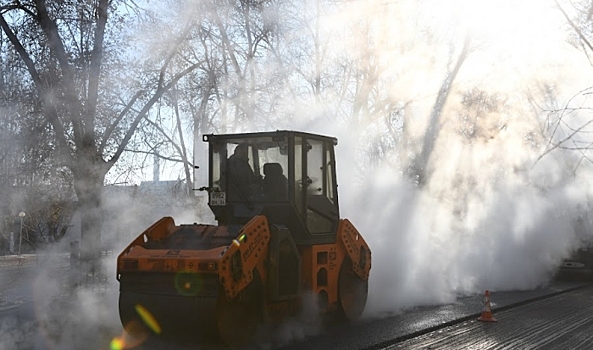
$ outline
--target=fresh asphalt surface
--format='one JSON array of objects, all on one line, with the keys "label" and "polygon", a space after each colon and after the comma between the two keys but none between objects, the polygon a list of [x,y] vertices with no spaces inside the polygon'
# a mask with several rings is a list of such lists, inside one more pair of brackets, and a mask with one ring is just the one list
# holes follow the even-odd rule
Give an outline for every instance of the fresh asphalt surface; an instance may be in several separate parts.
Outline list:
[{"label": "fresh asphalt surface", "polygon": [[[282,334],[280,341],[267,341],[248,347],[248,349],[313,350],[355,350],[412,349],[500,349],[504,348],[513,349],[544,348],[548,345],[545,341],[534,341],[528,337],[533,327],[552,334],[558,326],[557,334],[571,337],[570,332],[579,333],[582,329],[563,325],[556,318],[564,318],[575,321],[559,310],[565,309],[564,304],[572,300],[572,308],[579,308],[587,320],[579,320],[579,323],[587,323],[591,331],[593,326],[593,297],[593,286],[577,282],[555,282],[547,287],[530,291],[492,292],[491,297],[494,316],[500,319],[500,322],[484,324],[476,320],[483,309],[484,295],[478,295],[459,298],[455,303],[447,305],[418,307],[397,315],[386,316],[380,319],[363,320],[353,325],[330,326],[315,334],[305,335],[293,332],[292,335]],[[157,340],[143,345],[140,349],[151,350],[172,349],[183,350],[196,349],[191,345],[173,345]],[[585,339],[584,343],[574,342],[568,347],[547,347],[551,349],[567,348],[574,349],[593,349],[593,340],[589,341]],[[216,349],[215,346],[204,344],[199,349]],[[551,328],[541,327],[547,323],[546,317],[550,318]],[[534,327],[532,317],[537,317],[539,321]],[[517,334],[527,339],[523,342],[517,339]],[[521,333],[514,332],[519,329],[523,329]],[[573,298],[576,293],[580,298]],[[289,339],[289,343],[282,343]],[[548,312],[551,305],[552,311]]]},{"label": "fresh asphalt surface", "polygon": [[578,288],[566,293],[561,293],[510,308],[501,310],[495,314],[496,323],[485,323],[479,322],[474,319],[453,324],[406,340],[385,348],[390,350],[397,349],[591,349],[593,345],[593,320],[591,316],[593,309],[593,286],[589,285],[583,288]]},{"label": "fresh asphalt surface", "polygon": [[[455,303],[447,305],[418,307],[396,315],[386,315],[379,319],[365,319],[353,325],[336,325],[319,328],[306,324],[296,324],[289,328],[276,330],[276,336],[259,341],[248,349],[280,349],[285,350],[308,349],[330,350],[363,349],[414,349],[423,348],[440,349],[473,348],[477,349],[522,348],[556,348],[589,349],[593,346],[593,309],[593,286],[580,282],[565,282],[555,281],[546,287],[535,290],[491,293],[492,307],[498,323],[486,324],[475,321],[483,307],[483,295],[460,297]],[[21,261],[20,265],[0,264],[0,339],[0,350],[25,349],[37,350],[56,349],[80,349],[80,344],[53,346],[38,329],[30,281],[39,265]],[[153,338],[135,348],[144,350],[177,349],[222,349],[210,343],[196,344],[174,344]],[[82,348],[115,350],[112,340],[122,328],[118,325],[110,327]],[[12,336],[15,341],[9,343],[6,336]]]},{"label": "fresh asphalt surface", "polygon": [[[454,304],[435,306],[420,307],[407,311],[402,314],[375,320],[369,320],[360,322],[356,325],[329,330],[315,337],[290,346],[282,347],[286,350],[307,349],[379,349],[390,348],[394,344],[400,344],[408,338],[414,338],[422,336],[434,330],[437,334],[449,326],[453,326],[459,323],[468,322],[482,325],[482,323],[475,321],[483,309],[484,295],[459,298]],[[502,292],[491,292],[492,307],[496,318],[499,314],[498,310],[509,308],[524,303],[528,300],[536,300],[545,296],[564,293],[571,294],[573,289],[582,290],[582,284],[558,282],[544,288],[528,291]],[[433,343],[431,349],[466,349],[469,344],[456,344],[459,345],[445,344],[442,348]],[[496,327],[507,322],[502,320],[498,323],[492,324],[483,324],[484,327]],[[593,299],[589,299],[589,308],[593,311]],[[408,347],[404,344],[403,348],[423,348],[417,345]],[[590,343],[585,349],[593,348],[593,343]],[[593,296],[593,291],[588,287],[587,291]],[[529,318],[529,312],[527,312],[522,318]],[[415,343],[409,342],[405,344],[413,345]],[[590,317],[593,322],[593,312]]]}]

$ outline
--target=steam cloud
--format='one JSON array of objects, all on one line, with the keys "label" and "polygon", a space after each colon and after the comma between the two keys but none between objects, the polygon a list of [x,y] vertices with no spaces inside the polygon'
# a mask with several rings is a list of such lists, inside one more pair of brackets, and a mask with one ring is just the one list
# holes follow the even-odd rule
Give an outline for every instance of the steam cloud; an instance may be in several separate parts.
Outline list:
[{"label": "steam cloud", "polygon": [[[560,28],[558,13],[544,6],[545,21],[535,23],[514,13],[503,21],[505,28],[500,29],[513,40],[492,42],[497,31],[474,35],[469,55],[461,68],[438,125],[429,126],[428,117],[445,70],[439,72],[430,60],[433,51],[427,51],[413,62],[392,56],[394,47],[383,41],[386,46],[371,52],[375,61],[389,61],[394,68],[386,68],[386,76],[395,77],[389,91],[403,100],[414,95],[414,119],[409,121],[410,134],[420,139],[431,127],[439,127],[439,132],[429,163],[430,180],[424,187],[413,186],[405,174],[405,164],[397,163],[402,155],[419,151],[414,143],[385,145],[380,125],[367,127],[371,132],[361,133],[325,120],[323,115],[302,124],[309,131],[335,135],[340,139],[337,149],[341,215],[352,220],[371,247],[373,258],[366,315],[372,317],[398,312],[410,306],[453,302],[457,296],[492,290],[524,290],[547,284],[563,259],[592,238],[588,214],[591,189],[587,183],[592,176],[590,164],[578,163],[582,154],[552,152],[539,159],[550,145],[546,128],[550,119],[559,118],[539,108],[529,109],[529,96],[533,97],[542,86],[553,86],[559,102],[575,98],[568,107],[581,106],[587,103],[586,94],[572,95],[589,84],[591,76],[573,68],[587,65],[581,54],[567,44]],[[503,99],[502,107],[495,111],[473,117],[471,130],[467,132],[462,109],[462,93],[476,86],[488,95]],[[434,2],[419,10],[419,19],[439,18],[437,26],[446,22],[443,32],[455,32],[446,16],[454,6],[447,2]],[[575,129],[591,117],[586,110],[571,112],[571,116],[562,116],[569,127]],[[378,148],[383,156],[380,162],[360,162]],[[462,43],[465,32],[454,33],[451,42]],[[380,42],[380,34],[392,33],[393,25],[368,41]],[[551,34],[551,28],[556,28],[553,35],[532,35],[538,28]],[[552,140],[557,141],[568,135],[555,134]],[[523,33],[516,26],[533,26]],[[579,134],[579,141],[587,143],[592,141]],[[344,27],[346,23],[337,21],[336,28]],[[363,45],[354,54],[370,47]]]}]

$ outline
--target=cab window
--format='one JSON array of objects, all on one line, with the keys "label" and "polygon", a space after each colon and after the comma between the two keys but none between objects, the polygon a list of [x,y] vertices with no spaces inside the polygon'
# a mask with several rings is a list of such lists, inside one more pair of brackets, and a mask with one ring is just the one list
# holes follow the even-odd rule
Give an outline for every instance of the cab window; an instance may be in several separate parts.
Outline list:
[{"label": "cab window", "polygon": [[307,187],[306,193],[307,209],[306,215],[307,227],[312,234],[319,233],[326,233],[334,231],[338,220],[337,208],[334,199],[333,169],[332,168],[333,162],[331,158],[330,146],[323,141],[308,138],[305,147],[307,154],[307,177],[306,181]]}]

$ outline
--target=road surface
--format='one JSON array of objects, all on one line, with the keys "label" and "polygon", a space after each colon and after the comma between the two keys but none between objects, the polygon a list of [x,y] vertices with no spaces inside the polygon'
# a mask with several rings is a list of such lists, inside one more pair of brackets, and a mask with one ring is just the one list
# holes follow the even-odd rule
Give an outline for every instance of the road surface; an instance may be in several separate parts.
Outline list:
[{"label": "road surface", "polygon": [[546,298],[541,299],[494,313],[497,323],[483,323],[472,319],[458,323],[388,346],[379,347],[386,350],[405,349],[589,349],[593,348],[593,285]]},{"label": "road surface", "polygon": [[[557,348],[593,349],[593,285],[577,282],[554,282],[544,288],[527,291],[491,292],[492,307],[498,323],[486,324],[475,321],[483,307],[483,295],[461,297],[453,304],[436,306],[418,307],[396,315],[388,315],[375,319],[365,319],[353,325],[339,325],[323,326],[314,319],[296,320],[288,326],[273,330],[273,336],[263,337],[248,349],[283,350],[311,349],[328,350],[447,349],[502,349]],[[103,288],[65,293],[69,275],[68,258],[63,256],[56,258],[10,260],[0,260],[0,350],[118,349],[116,341],[122,332],[117,313],[117,284],[114,280]],[[135,348],[141,350],[224,349],[210,342],[195,344],[173,344],[157,339],[149,339]]]}]

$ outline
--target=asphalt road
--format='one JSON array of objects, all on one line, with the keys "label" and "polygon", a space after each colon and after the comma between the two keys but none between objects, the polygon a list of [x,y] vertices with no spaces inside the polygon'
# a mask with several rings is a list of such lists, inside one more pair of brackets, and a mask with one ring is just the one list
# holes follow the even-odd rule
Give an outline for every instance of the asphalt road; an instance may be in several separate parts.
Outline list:
[{"label": "asphalt road", "polygon": [[30,300],[32,296],[29,283],[36,271],[36,257],[31,255],[24,255],[20,256],[6,256],[0,257],[0,311],[9,308],[13,308]]},{"label": "asphalt road", "polygon": [[[418,307],[401,314],[374,320],[366,320],[352,326],[338,327],[326,331],[321,334],[292,345],[280,347],[284,350],[308,349],[347,350],[376,350],[390,348],[395,344],[399,344],[409,338],[421,337],[431,330],[438,333],[449,326],[454,326],[461,322],[473,322],[479,315],[483,309],[484,295],[479,295],[459,298],[455,304],[436,306]],[[498,317],[498,310],[504,310],[529,301],[560,293],[569,296],[584,285],[577,282],[556,282],[546,287],[528,291],[491,292],[491,303],[494,314]],[[450,343],[442,347],[434,345],[430,349],[451,349]],[[588,306],[593,310],[593,298]],[[530,317],[528,313],[523,316],[528,319]],[[593,320],[593,312],[591,312],[590,320]],[[561,300],[558,309],[562,309]],[[407,348],[418,348],[413,345]]]},{"label": "asphalt road", "polygon": [[[324,325],[314,317],[291,321],[281,328],[261,331],[266,335],[248,349],[268,349],[294,350],[298,349],[353,350],[413,349],[420,348],[442,349],[469,348],[484,349],[497,348],[562,348],[593,349],[593,343],[589,334],[593,334],[593,287],[576,282],[555,282],[544,288],[527,291],[491,292],[492,307],[499,322],[492,324],[483,324],[475,321],[483,306],[483,295],[461,297],[453,304],[436,306],[418,307],[397,315],[388,315],[375,319],[364,319],[354,325]],[[91,290],[81,290],[67,294],[62,290],[68,283],[68,260],[61,258],[16,265],[0,261],[0,350],[118,349],[117,340],[122,331],[117,314],[117,283]],[[157,339],[148,339],[135,348],[141,350],[222,349],[218,345],[208,342],[186,344],[170,343]]]},{"label": "asphalt road", "polygon": [[593,285],[566,293],[559,294],[549,298],[542,299],[495,313],[496,323],[482,323],[473,319],[436,330],[384,348],[385,350],[404,349],[584,349],[593,349]]},{"label": "asphalt road", "polygon": [[[321,329],[306,323],[293,323],[288,328],[277,330],[273,339],[267,339],[247,348],[249,350],[263,349],[294,350],[312,349],[325,350],[349,350],[420,349],[485,349],[494,348],[523,349],[522,345],[528,344],[529,328],[534,318],[545,320],[545,316],[554,319],[549,327],[545,328],[545,332],[562,335],[572,330],[577,338],[581,329],[573,329],[569,326],[556,326],[566,315],[564,303],[574,299],[574,295],[579,296],[571,306],[586,310],[578,314],[593,323],[593,299],[580,298],[589,294],[593,295],[593,287],[579,282],[555,282],[547,287],[528,291],[492,292],[491,297],[494,314],[500,321],[493,324],[486,324],[476,321],[483,308],[484,296],[478,295],[459,298],[454,304],[435,306],[417,307],[400,314],[388,316],[378,319],[366,319],[352,325],[327,326]],[[173,344],[157,339],[151,339],[138,348],[144,350],[161,350],[168,349],[183,350],[196,349],[195,344]],[[582,344],[575,342],[572,347],[558,347],[556,348],[592,349],[593,343]],[[196,348],[212,350],[221,348],[207,343],[202,343]],[[546,348],[546,339],[536,343],[536,348]],[[512,332],[518,329],[527,329],[519,334]],[[495,342],[490,339],[489,335],[497,337]],[[522,336],[526,339],[523,343],[519,342]],[[550,306],[550,311],[543,306]]]}]

